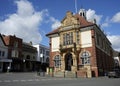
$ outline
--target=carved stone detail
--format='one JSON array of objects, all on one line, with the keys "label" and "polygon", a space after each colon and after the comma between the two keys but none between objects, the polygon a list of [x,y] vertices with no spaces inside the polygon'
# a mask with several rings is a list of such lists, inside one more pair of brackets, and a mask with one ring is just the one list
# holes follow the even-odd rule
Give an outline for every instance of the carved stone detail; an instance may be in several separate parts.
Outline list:
[{"label": "carved stone detail", "polygon": [[74,24],[78,24],[78,23],[77,19],[73,16],[72,12],[67,12],[66,15],[67,16],[63,19],[62,24],[63,28],[65,26],[69,26]]}]

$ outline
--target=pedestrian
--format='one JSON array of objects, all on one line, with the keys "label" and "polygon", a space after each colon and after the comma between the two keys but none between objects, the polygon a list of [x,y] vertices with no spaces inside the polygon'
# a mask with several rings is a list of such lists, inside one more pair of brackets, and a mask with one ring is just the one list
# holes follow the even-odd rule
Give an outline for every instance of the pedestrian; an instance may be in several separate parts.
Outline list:
[{"label": "pedestrian", "polygon": [[105,78],[107,76],[107,72],[105,72],[104,74]]}]

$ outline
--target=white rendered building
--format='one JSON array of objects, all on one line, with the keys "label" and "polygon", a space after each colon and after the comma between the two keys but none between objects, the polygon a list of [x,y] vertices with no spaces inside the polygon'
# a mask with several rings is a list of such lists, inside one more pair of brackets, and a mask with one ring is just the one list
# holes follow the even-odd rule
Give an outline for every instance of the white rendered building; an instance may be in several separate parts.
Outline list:
[{"label": "white rendered building", "polygon": [[49,63],[49,47],[46,46],[41,44],[37,44],[39,45],[32,45],[37,48],[37,53],[38,51],[37,56],[37,61],[41,62],[42,63]]},{"label": "white rendered building", "polygon": [[115,65],[115,66],[119,66],[120,68],[120,58],[118,57],[114,57]]},{"label": "white rendered building", "polygon": [[2,71],[6,72],[8,67],[9,67],[10,69],[12,60],[8,59],[8,55],[7,57],[8,53],[8,47],[6,46],[5,45],[4,41],[1,34],[0,35],[0,72],[4,72]]}]

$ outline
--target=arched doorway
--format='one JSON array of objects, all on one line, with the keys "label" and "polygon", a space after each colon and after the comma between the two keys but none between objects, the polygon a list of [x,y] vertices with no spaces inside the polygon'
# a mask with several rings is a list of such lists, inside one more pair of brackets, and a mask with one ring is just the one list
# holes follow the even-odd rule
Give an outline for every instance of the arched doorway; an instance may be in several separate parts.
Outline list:
[{"label": "arched doorway", "polygon": [[71,71],[71,67],[73,64],[72,54],[71,53],[67,53],[65,56],[65,70],[70,71]]}]

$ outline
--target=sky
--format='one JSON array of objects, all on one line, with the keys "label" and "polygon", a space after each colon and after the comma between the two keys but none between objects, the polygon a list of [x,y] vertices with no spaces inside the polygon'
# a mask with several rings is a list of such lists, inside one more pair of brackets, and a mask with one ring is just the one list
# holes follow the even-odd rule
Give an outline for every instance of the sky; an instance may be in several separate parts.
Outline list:
[{"label": "sky", "polygon": [[[70,11],[74,13],[72,14],[76,14],[76,11],[79,12],[80,8],[84,8],[86,11],[87,20],[89,21],[95,19],[96,19],[97,23],[105,33],[112,44],[112,46],[115,50],[120,51],[120,0],[0,0],[0,32],[1,34],[10,35],[15,35],[20,38],[22,38],[24,42],[28,42],[32,41],[34,45],[35,44],[39,44],[39,43],[44,45],[49,46],[49,38],[45,36],[48,33],[60,26],[62,20],[65,16],[67,11]],[[75,5],[75,1],[77,2]]]}]

